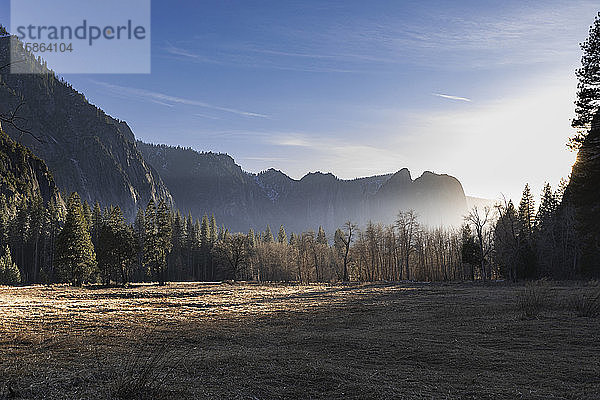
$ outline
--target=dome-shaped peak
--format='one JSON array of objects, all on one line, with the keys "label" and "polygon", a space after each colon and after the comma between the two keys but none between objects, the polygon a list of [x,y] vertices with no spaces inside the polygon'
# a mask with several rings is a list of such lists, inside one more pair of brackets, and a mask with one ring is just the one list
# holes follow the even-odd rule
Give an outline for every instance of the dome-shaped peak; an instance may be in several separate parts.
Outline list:
[{"label": "dome-shaped peak", "polygon": [[408,169],[408,168],[404,168],[394,173],[390,179],[390,180],[397,181],[401,181],[408,182],[412,181],[411,173]]}]

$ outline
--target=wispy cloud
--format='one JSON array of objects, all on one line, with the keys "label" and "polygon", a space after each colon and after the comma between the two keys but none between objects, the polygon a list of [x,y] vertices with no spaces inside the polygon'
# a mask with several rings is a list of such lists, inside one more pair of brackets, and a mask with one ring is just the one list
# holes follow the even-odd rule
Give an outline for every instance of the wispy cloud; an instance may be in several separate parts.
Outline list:
[{"label": "wispy cloud", "polygon": [[214,116],[206,114],[200,113],[195,113],[191,115],[198,118],[199,118],[215,120],[221,120],[221,118]]},{"label": "wispy cloud", "polygon": [[310,138],[303,135],[291,134],[277,134],[269,138],[270,143],[279,146],[295,147],[314,148],[320,148],[320,143],[318,141],[312,140]]},{"label": "wispy cloud", "polygon": [[163,48],[168,54],[179,57],[189,59],[196,62],[220,64],[218,60],[206,56],[201,54],[190,51],[184,48],[174,46],[170,43],[166,41],[166,46]]},{"label": "wispy cloud", "polygon": [[451,95],[437,93],[433,93],[433,95],[439,97],[452,100],[462,101],[467,102],[471,102],[472,100],[468,98]]},{"label": "wispy cloud", "polygon": [[594,15],[597,5],[587,0],[575,0],[568,2],[552,1],[553,5],[515,2],[500,12],[485,12],[485,8],[468,11],[464,5],[449,6],[444,12],[428,12],[429,7],[398,7],[405,13],[410,13],[410,17],[399,17],[395,14],[371,16],[354,15],[341,21],[331,17],[317,16],[282,22],[269,20],[261,30],[268,39],[243,37],[225,40],[212,36],[197,36],[192,40],[164,43],[159,57],[168,57],[195,63],[290,71],[325,73],[371,73],[394,70],[403,65],[413,65],[452,70],[499,68],[514,65],[530,65],[540,63],[556,64],[565,60],[578,60],[579,50],[576,44],[585,37],[585,25],[582,30],[577,22],[587,15]]},{"label": "wispy cloud", "polygon": [[544,3],[517,2],[506,7],[504,11],[491,13],[467,9],[467,5],[458,5],[448,8],[447,12],[428,12],[428,6],[404,11],[412,13],[410,18],[399,18],[395,15],[358,18],[350,18],[342,23],[330,23],[321,28],[295,30],[284,25],[272,27],[290,43],[311,43],[308,54],[326,54],[336,58],[341,65],[367,64],[371,69],[388,67],[392,65],[408,64],[447,69],[473,69],[542,63],[556,63],[572,56],[578,59],[579,50],[576,44],[585,37],[585,24],[582,28],[577,22],[594,15],[598,5],[590,1],[574,1],[568,2],[553,2],[552,7]]},{"label": "wispy cloud", "polygon": [[[337,55],[333,55],[313,53],[289,52],[256,47],[243,44],[221,44],[217,50],[207,45],[199,49],[191,49],[180,47],[168,43],[162,48],[167,55],[177,59],[200,64],[213,64],[231,66],[288,71],[338,73],[346,73],[369,72],[355,67],[351,68],[340,65],[340,60],[345,59]],[[304,59],[305,63],[298,63],[295,58]]]},{"label": "wispy cloud", "polygon": [[264,114],[215,105],[196,100],[184,98],[138,88],[129,87],[111,84],[106,82],[92,80],[93,83],[102,86],[115,93],[121,96],[148,101],[170,107],[176,104],[186,105],[200,107],[213,110],[230,113],[246,117],[269,118],[269,116]]}]

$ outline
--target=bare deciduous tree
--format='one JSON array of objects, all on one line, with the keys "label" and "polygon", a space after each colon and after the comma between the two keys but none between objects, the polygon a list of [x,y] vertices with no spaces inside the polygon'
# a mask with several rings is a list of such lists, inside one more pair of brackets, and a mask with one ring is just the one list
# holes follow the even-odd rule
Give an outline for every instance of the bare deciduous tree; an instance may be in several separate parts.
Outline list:
[{"label": "bare deciduous tree", "polygon": [[215,246],[215,254],[226,262],[224,263],[228,268],[228,274],[234,279],[240,279],[246,266],[248,256],[247,237],[243,234],[236,234],[232,235],[229,235]]},{"label": "bare deciduous tree", "polygon": [[415,238],[420,228],[418,220],[418,214],[412,209],[408,211],[400,211],[397,216],[396,223],[396,227],[399,233],[398,237],[400,242],[400,249],[404,265],[405,275],[405,279],[410,280],[411,278],[409,263],[411,254],[415,249]]},{"label": "bare deciduous tree", "polygon": [[491,230],[489,228],[492,221],[491,208],[486,206],[483,210],[483,213],[480,212],[477,206],[474,206],[464,220],[474,228],[477,239],[479,250],[481,274],[483,282],[486,280],[486,271],[485,267],[487,258],[492,249]]},{"label": "bare deciduous tree", "polygon": [[345,247],[344,251],[343,264],[343,281],[349,281],[348,266],[348,257],[352,241],[352,237],[358,226],[350,221],[348,221],[344,224],[343,231],[344,235],[342,235],[341,239]]},{"label": "bare deciduous tree", "polygon": [[[43,141],[22,125],[26,120],[18,114],[20,109],[26,104],[22,101],[16,105],[14,109],[6,113],[0,113],[0,130],[3,124],[9,125],[16,130],[21,134],[27,134],[40,143],[44,143]],[[18,62],[22,62],[20,61],[13,62],[0,66],[0,72],[5,69]]]}]

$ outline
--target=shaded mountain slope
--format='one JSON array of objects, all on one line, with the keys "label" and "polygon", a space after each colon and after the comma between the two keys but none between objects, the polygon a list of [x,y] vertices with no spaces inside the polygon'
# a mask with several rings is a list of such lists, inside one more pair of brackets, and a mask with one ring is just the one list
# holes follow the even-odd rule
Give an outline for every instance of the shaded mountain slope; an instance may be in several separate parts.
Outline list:
[{"label": "shaded mountain slope", "polygon": [[208,153],[199,153],[191,149],[161,145],[152,145],[137,141],[137,147],[151,166],[156,169],[166,183],[175,200],[177,207],[184,213],[190,212],[198,218],[205,214],[214,214],[220,223],[224,223],[233,229],[245,229],[256,224],[261,218],[269,215],[269,200],[265,192],[256,183],[252,176],[243,171],[230,156],[224,154]]},{"label": "shaded mountain slope", "polygon": [[[0,70],[0,112],[7,115],[18,108],[23,127],[40,139],[40,141],[9,126],[5,126],[6,133],[29,148],[35,154],[46,162],[54,177],[59,188],[65,193],[77,191],[84,200],[97,201],[104,205],[119,204],[130,218],[139,206],[144,208],[150,198],[166,198],[171,201],[170,193],[158,175],[144,160],[136,148],[134,136],[126,123],[112,118],[86,100],[85,96],[75,90],[65,82],[56,78],[53,72],[38,64],[41,74],[10,74],[8,69]],[[15,38],[3,37],[0,41],[0,65],[9,63],[9,41]],[[33,64],[38,62],[23,51],[22,56],[24,61]]]},{"label": "shaded mountain slope", "polygon": [[0,194],[4,195],[8,199],[16,200],[24,198],[41,197],[46,204],[52,200],[59,201],[60,197],[52,176],[44,162],[38,158],[30,151],[7,136],[0,126]]}]

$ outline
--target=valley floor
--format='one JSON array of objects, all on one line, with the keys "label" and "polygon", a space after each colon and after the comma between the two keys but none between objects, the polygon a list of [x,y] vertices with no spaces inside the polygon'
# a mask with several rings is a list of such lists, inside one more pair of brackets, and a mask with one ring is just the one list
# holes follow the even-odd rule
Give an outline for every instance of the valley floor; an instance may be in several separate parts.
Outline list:
[{"label": "valley floor", "polygon": [[587,399],[600,398],[600,318],[577,317],[564,306],[571,295],[590,289],[572,284],[550,284],[544,288],[546,307],[536,319],[522,319],[516,301],[524,286],[463,284],[407,284],[282,285],[177,283],[162,287],[145,285],[129,288],[73,288],[64,286],[0,287],[0,398],[55,399],[189,399],[220,398],[237,399],[340,398],[475,399]]}]

